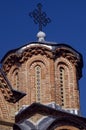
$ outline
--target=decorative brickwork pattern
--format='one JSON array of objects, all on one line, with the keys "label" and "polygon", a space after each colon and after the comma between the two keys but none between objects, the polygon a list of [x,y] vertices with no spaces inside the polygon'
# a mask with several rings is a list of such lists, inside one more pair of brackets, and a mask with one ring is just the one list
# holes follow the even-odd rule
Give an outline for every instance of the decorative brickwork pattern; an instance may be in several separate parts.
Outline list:
[{"label": "decorative brickwork pattern", "polygon": [[[62,89],[61,91],[62,87],[60,86],[63,85],[63,94],[64,92],[63,96],[64,95],[63,99],[64,101],[64,105],[62,105],[64,108],[68,108],[72,109],[70,108],[75,108],[79,109],[79,95],[77,83],[78,82],[77,79],[76,74],[76,70],[75,66],[66,59],[62,57],[60,57],[56,60],[55,64],[55,68],[56,82],[55,80],[56,84],[56,100],[57,104],[61,105],[62,103],[61,98],[62,97],[61,95]],[[63,81],[61,81],[61,77],[60,74],[61,74],[60,70],[61,72],[60,68],[63,68],[64,70],[64,77]],[[62,82],[64,83],[62,84],[61,82]],[[76,97],[77,95],[77,99]]]},{"label": "decorative brickwork pattern", "polygon": [[[38,45],[34,45],[34,46],[26,48],[21,54],[22,55],[15,55],[15,53],[13,53],[7,57],[6,58],[4,61],[4,62],[3,66],[7,73],[7,75],[12,84],[15,89],[20,90],[21,90],[27,94],[27,96],[22,99],[19,103],[16,103],[16,110],[20,110],[18,109],[22,107],[22,105],[29,105],[34,102],[36,102],[37,93],[35,79],[35,68],[36,66],[40,66],[41,68],[41,84],[40,82],[41,88],[41,94],[40,92],[41,98],[41,103],[45,104],[49,103],[54,102],[59,105],[66,109],[79,109],[79,95],[78,86],[77,81],[78,83],[78,78],[77,73],[78,74],[76,66],[77,66],[79,62],[74,55],[70,52],[70,48],[66,53],[66,47],[59,48],[58,46],[55,51],[53,56],[53,53],[49,48]],[[63,68],[64,72],[64,75],[62,81],[61,80],[62,77],[61,76],[60,68]],[[10,67],[8,72],[5,66],[8,66],[10,64],[9,68]],[[63,82],[63,84],[60,83]],[[63,88],[61,86],[62,84]],[[55,62],[54,60],[55,58]]]},{"label": "decorative brickwork pattern", "polygon": [[[2,61],[2,68],[14,89],[21,91],[27,94],[25,97],[18,102],[13,105],[13,104],[7,102],[4,98],[1,91],[0,92],[0,106],[1,104],[0,113],[0,118],[6,118],[13,121],[16,113],[24,106],[30,105],[35,102],[38,102],[42,104],[47,104],[54,103],[66,110],[79,110],[79,98],[78,81],[81,77],[82,76],[81,72],[82,66],[82,60],[81,55],[70,47],[65,45],[51,45],[49,46],[44,43],[44,45],[40,43],[34,44],[36,43],[31,43],[31,45],[27,45],[15,51],[16,50],[9,52],[6,56]],[[55,130],[58,130],[65,129],[65,127],[60,128],[56,128]],[[72,126],[68,129],[72,130]],[[75,129],[73,130],[77,130],[79,129]],[[39,69],[39,70],[36,69],[40,68]]]}]

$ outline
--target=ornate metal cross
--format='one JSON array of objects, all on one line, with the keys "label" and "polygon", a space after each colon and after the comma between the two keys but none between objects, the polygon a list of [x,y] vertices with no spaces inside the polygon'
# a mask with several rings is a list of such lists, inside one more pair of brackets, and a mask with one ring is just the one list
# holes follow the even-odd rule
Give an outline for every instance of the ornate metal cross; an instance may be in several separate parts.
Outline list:
[{"label": "ornate metal cross", "polygon": [[42,12],[42,4],[40,3],[37,4],[37,9],[34,9],[31,13],[30,11],[29,16],[33,18],[33,22],[34,20],[35,24],[39,24],[39,31],[42,31],[42,27],[47,25],[47,24],[51,22],[51,19],[47,17],[46,13],[44,12]]}]

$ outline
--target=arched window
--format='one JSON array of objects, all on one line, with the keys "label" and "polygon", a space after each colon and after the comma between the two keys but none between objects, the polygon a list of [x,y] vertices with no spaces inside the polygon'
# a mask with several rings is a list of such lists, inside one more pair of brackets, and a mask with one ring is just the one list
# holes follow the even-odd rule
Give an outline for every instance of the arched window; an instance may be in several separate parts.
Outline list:
[{"label": "arched window", "polygon": [[[13,72],[12,78],[13,80],[13,86],[15,90],[19,90],[19,69],[17,68],[15,68]],[[20,110],[19,109],[19,102],[17,102],[16,105],[16,111]]]},{"label": "arched window", "polygon": [[19,77],[18,70],[15,70],[14,73],[14,85],[15,89],[19,90]]},{"label": "arched window", "polygon": [[63,67],[61,67],[59,68],[60,76],[60,90],[61,94],[60,92],[61,98],[61,105],[64,106],[65,96],[65,77],[64,79],[65,75],[65,71]]},{"label": "arched window", "polygon": [[17,71],[15,74],[16,84],[17,91],[19,88],[19,76]]},{"label": "arched window", "polygon": [[36,91],[36,102],[40,102],[41,98],[41,67],[37,65],[35,68],[35,79]]}]

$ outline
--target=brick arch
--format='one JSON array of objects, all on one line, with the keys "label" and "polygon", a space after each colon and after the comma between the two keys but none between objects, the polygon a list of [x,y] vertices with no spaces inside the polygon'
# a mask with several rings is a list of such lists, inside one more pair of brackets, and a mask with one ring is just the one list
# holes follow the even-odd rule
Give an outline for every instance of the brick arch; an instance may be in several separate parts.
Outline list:
[{"label": "brick arch", "polygon": [[[75,77],[77,72],[76,73],[76,69],[75,65],[65,58],[61,57],[57,59],[55,63],[55,64],[57,67],[60,63],[60,65],[63,64],[63,65],[68,67],[69,71],[69,75],[71,80],[71,84],[73,81],[72,77],[71,79],[72,75]],[[73,72],[73,73],[72,74],[72,72]]]},{"label": "brick arch", "polygon": [[[19,75],[17,76],[19,76],[20,79],[20,74],[19,74],[20,70],[20,68],[15,65],[14,66],[13,65],[7,74],[7,77],[9,80],[13,89],[18,91],[22,91],[22,89],[20,87],[20,81],[17,81],[18,83],[18,87],[16,81],[16,79],[15,75],[17,71]],[[11,111],[10,114],[11,118],[15,118],[14,117],[13,113],[16,113],[19,109],[20,105],[20,101],[16,102],[15,104],[11,104],[9,105],[9,109],[13,108],[12,109],[12,113]],[[18,80],[19,80],[19,79],[18,78]]]},{"label": "brick arch", "polygon": [[[57,87],[59,87],[58,89],[59,89],[59,99],[60,99],[60,104],[62,107],[66,107],[66,106],[69,100],[68,101],[66,101],[66,91],[67,91],[69,85],[68,80],[69,80],[69,74],[68,73],[70,72],[68,71],[68,67],[64,64],[62,63],[57,66],[57,72],[58,73],[56,77],[58,78],[57,85],[56,85],[56,91],[57,91],[56,94],[57,94],[58,90],[57,90]],[[67,81],[67,84],[66,81]],[[65,77],[67,77],[65,78]],[[69,95],[68,96],[69,96]],[[68,97],[69,98],[69,97]],[[57,99],[58,100],[58,99]],[[69,102],[70,103],[70,102]]]},{"label": "brick arch", "polygon": [[[12,80],[12,86],[13,86],[15,90],[19,91],[23,91],[20,89],[20,79],[19,68],[15,66],[12,70],[11,72]],[[17,102],[16,103],[14,106],[15,108],[14,112],[19,111],[20,107],[20,101],[19,101]]]},{"label": "brick arch", "polygon": [[[28,83],[29,81],[29,85],[28,85],[30,93],[29,94],[33,96],[29,97],[30,99],[30,101],[31,103],[36,101],[35,96],[36,98],[36,94],[35,91],[36,93],[35,78],[35,68],[38,64],[41,68],[41,96],[42,96],[41,100],[42,98],[41,102],[44,103],[49,103],[49,102],[51,98],[50,94],[47,94],[45,86],[46,88],[47,86],[47,90],[50,91],[50,86],[51,88],[50,81],[50,71],[49,67],[50,69],[50,64],[48,58],[45,56],[43,56],[39,54],[40,55],[34,56],[28,60],[26,65],[27,67],[26,66],[27,70],[27,73],[29,74],[27,74],[29,78]],[[33,94],[32,92],[33,90]]]},{"label": "brick arch", "polygon": [[54,121],[53,122],[47,129],[48,130],[65,130],[63,129],[67,130],[65,129],[70,130],[82,130],[86,129],[86,125],[83,123],[81,123],[83,122],[79,120],[71,117],[61,117],[59,118]]},{"label": "brick arch", "polygon": [[33,55],[33,57],[29,58],[29,61],[28,59],[27,64],[28,68],[30,68],[31,64],[36,61],[40,61],[41,62],[45,65],[47,66],[45,67],[49,67],[49,65],[48,58],[45,56],[43,56],[39,54],[40,55],[35,55],[37,56]]},{"label": "brick arch", "polygon": [[[19,90],[19,83],[17,87],[16,78],[17,75],[19,78],[19,68],[15,67],[12,72],[12,76],[11,74],[12,78],[12,82],[13,86],[16,90]],[[17,82],[19,82],[19,79],[17,79],[18,81]]]},{"label": "brick arch", "polygon": [[14,79],[14,75],[15,71],[19,71],[19,67],[18,67],[15,65],[13,65],[7,74],[7,77],[11,84],[14,89],[16,89],[15,84],[14,86],[15,82]]},{"label": "brick arch", "polygon": [[[32,88],[34,87],[34,91],[33,94],[32,94],[32,92],[31,92],[31,95],[35,95],[35,98],[37,97],[37,89],[36,89],[37,87],[36,87],[36,82],[35,81],[36,80],[35,69],[36,66],[40,66],[41,69],[41,76],[40,76],[40,79],[41,81],[40,82],[41,82],[40,84],[40,101],[42,101],[42,78],[46,77],[46,71],[48,70],[46,68],[45,65],[41,61],[38,61],[36,62],[36,61],[32,63],[31,67],[30,67],[30,71],[29,72],[32,78],[31,78],[31,86],[34,86]],[[36,99],[35,99],[35,102],[36,102]],[[45,71],[44,70],[45,70]],[[43,71],[44,71],[44,72]],[[45,79],[44,80],[45,80]]]},{"label": "brick arch", "polygon": [[[77,88],[78,90],[77,84],[76,69],[74,65],[69,61],[66,59],[62,57],[58,58],[55,62],[55,70],[56,82],[55,80],[57,88],[60,92],[60,87],[59,74],[60,76],[59,69],[57,69],[61,66],[64,68],[65,72],[65,78],[64,76],[65,80],[65,89],[67,90],[65,90],[67,97],[68,98],[64,97],[67,99],[68,99],[66,104],[65,108],[73,108],[77,109],[75,108],[79,109],[79,104],[78,100],[79,98],[79,94]],[[59,99],[59,104],[61,102]],[[60,93],[59,96],[60,98]],[[77,93],[77,98],[76,96]]]},{"label": "brick arch", "polygon": [[38,65],[42,68],[46,68],[46,65],[40,60],[35,60],[35,61],[31,63],[33,64],[31,64],[29,69],[31,70],[37,66]]}]

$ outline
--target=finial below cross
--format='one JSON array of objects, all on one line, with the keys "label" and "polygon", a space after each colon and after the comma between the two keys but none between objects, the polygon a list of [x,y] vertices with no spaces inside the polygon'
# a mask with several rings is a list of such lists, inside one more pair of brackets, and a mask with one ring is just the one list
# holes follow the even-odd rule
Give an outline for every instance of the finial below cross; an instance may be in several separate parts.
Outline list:
[{"label": "finial below cross", "polygon": [[42,27],[47,25],[47,24],[51,22],[51,19],[47,17],[46,13],[44,12],[42,12],[42,4],[40,3],[37,4],[37,9],[34,9],[31,13],[30,11],[29,16],[33,18],[33,22],[34,20],[35,24],[39,24],[39,31],[42,31]]}]

